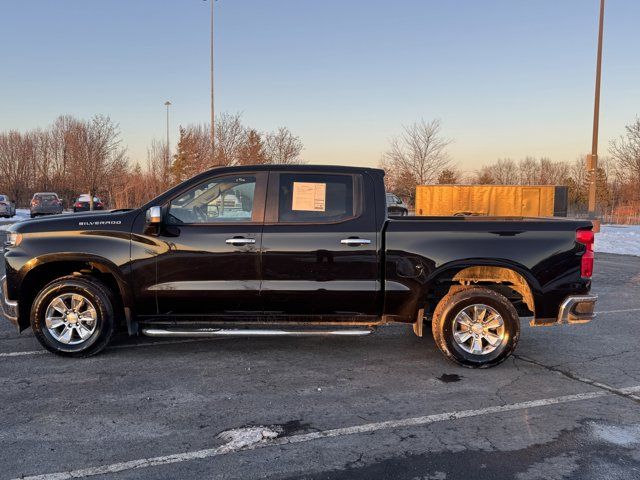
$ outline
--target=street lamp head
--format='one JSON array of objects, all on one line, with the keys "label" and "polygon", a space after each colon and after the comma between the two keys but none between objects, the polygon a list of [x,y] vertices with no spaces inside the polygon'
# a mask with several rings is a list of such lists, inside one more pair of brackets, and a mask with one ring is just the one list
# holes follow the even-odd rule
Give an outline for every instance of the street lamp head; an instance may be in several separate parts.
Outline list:
[{"label": "street lamp head", "polygon": [[163,104],[166,106],[172,105],[173,104],[169,101],[167,101]]}]

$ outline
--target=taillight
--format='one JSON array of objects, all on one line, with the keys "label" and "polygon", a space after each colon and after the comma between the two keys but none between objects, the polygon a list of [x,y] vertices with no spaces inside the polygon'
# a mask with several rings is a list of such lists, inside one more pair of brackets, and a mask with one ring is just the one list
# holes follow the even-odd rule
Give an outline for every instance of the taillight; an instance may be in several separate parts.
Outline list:
[{"label": "taillight", "polygon": [[581,259],[581,276],[584,278],[591,278],[593,274],[594,260],[595,257],[593,248],[594,244],[594,233],[591,229],[576,230],[576,241],[586,246],[586,250]]},{"label": "taillight", "polygon": [[39,201],[37,200],[32,200],[31,203],[32,206],[35,206],[39,204]]},{"label": "taillight", "polygon": [[76,202],[74,205],[75,207],[80,208],[82,207],[82,204],[80,202]]}]

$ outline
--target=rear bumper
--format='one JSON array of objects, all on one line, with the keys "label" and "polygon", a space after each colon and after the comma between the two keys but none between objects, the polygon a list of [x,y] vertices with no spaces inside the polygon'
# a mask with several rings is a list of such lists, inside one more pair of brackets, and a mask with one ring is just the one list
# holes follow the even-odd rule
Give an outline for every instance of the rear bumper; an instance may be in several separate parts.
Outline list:
[{"label": "rear bumper", "polygon": [[10,322],[17,328],[19,328],[18,323],[18,302],[9,300],[7,296],[7,287],[6,276],[3,276],[0,280],[0,317],[3,317]]},{"label": "rear bumper", "polygon": [[531,321],[531,326],[545,326],[559,324],[572,324],[587,323],[596,317],[595,306],[598,296],[591,294],[588,295],[578,295],[566,297],[560,305],[557,318],[542,319],[536,318]]},{"label": "rear bumper", "polygon": [[58,206],[39,206],[37,207],[33,207],[31,210],[31,214],[34,215],[61,214],[63,210],[62,207]]}]

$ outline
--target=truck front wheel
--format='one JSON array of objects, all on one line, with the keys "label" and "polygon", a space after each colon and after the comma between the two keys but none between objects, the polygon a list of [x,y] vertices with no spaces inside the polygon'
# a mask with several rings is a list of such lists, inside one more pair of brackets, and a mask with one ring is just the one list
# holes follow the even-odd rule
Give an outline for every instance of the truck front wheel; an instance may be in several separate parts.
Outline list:
[{"label": "truck front wheel", "polygon": [[72,275],[57,279],[44,287],[38,294],[33,303],[31,311],[31,326],[38,341],[48,350],[58,355],[74,357],[86,357],[98,353],[109,343],[114,331],[114,311],[111,291],[102,283],[93,277]]},{"label": "truck front wheel", "polygon": [[517,344],[520,332],[519,317],[511,302],[504,296],[488,288],[472,287],[449,293],[439,302],[434,312],[432,326],[433,337],[438,347],[446,357],[463,366],[471,368],[487,368],[499,364],[511,355]]}]

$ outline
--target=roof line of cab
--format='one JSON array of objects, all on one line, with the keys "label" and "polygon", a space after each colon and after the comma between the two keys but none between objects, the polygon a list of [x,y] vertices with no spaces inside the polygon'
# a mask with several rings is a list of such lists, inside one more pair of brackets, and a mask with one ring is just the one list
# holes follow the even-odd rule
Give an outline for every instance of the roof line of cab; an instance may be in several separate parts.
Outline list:
[{"label": "roof line of cab", "polygon": [[223,174],[226,172],[241,172],[250,171],[250,172],[275,170],[282,171],[287,171],[329,173],[361,173],[365,172],[377,175],[385,175],[384,170],[370,167],[345,166],[339,165],[321,165],[299,164],[262,164],[258,165],[216,166],[200,173],[189,179],[173,187],[141,207],[143,210],[153,205],[155,200],[161,198],[165,198],[177,190],[183,189],[186,183],[193,184],[205,179],[216,174]]}]

